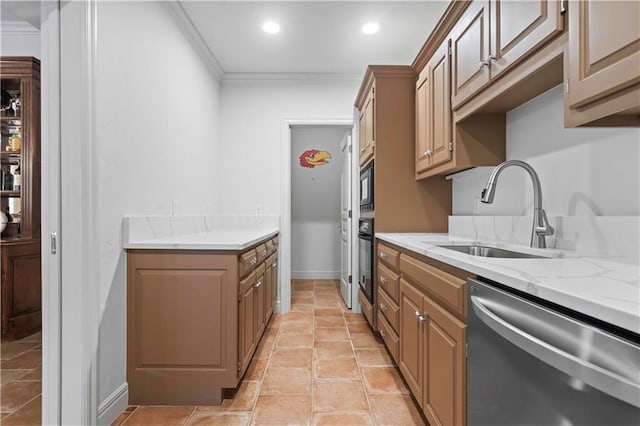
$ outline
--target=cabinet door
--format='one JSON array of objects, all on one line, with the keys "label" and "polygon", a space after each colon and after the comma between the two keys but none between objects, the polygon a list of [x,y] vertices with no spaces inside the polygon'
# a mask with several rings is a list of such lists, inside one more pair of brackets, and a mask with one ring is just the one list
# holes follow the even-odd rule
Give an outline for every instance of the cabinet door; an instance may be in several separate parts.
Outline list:
[{"label": "cabinet door", "polygon": [[570,2],[569,19],[569,103],[571,107],[578,107],[634,84],[640,82],[640,1],[602,1],[584,0]]},{"label": "cabinet door", "polygon": [[452,138],[450,82],[450,57],[449,52],[450,40],[446,40],[438,49],[433,56],[428,64],[429,74],[429,101],[430,105],[429,110],[428,143],[430,156],[429,166],[433,167],[450,161],[452,157],[452,152],[449,148]]},{"label": "cabinet door", "polygon": [[[360,148],[360,163],[361,165],[365,163],[373,156],[375,148],[375,88],[372,87],[366,99],[362,109],[361,124],[361,130],[360,139],[361,143]],[[364,119],[364,125],[362,122]]]},{"label": "cabinet door", "polygon": [[264,308],[265,324],[268,322],[270,317],[273,312],[273,271],[274,256],[270,256],[266,262],[266,268],[264,278]]},{"label": "cabinet door", "polygon": [[256,340],[255,319],[255,299],[254,288],[256,277],[254,271],[247,278],[240,283],[240,299],[238,312],[239,332],[239,370],[243,371],[251,360],[255,347]]},{"label": "cabinet door", "polygon": [[466,424],[466,387],[465,324],[458,320],[426,295],[422,301],[427,319],[425,325],[425,337],[423,341],[424,360],[425,364],[423,381],[424,385],[422,406],[430,425],[457,425]]},{"label": "cabinet door", "polygon": [[452,51],[452,105],[454,109],[489,82],[490,75],[488,66],[482,63],[490,56],[489,0],[476,0],[471,3],[454,28],[451,35]]},{"label": "cabinet door", "polygon": [[422,314],[422,302],[423,296],[416,288],[403,279],[400,279],[400,316],[399,335],[400,343],[399,360],[398,365],[410,389],[418,401],[422,401],[423,371],[423,354],[424,348],[422,334],[423,330],[422,323],[419,316]]},{"label": "cabinet door", "polygon": [[429,119],[429,70],[427,65],[420,74],[416,86],[416,173],[420,173],[429,167],[429,143],[428,139]]},{"label": "cabinet door", "polygon": [[543,43],[560,33],[563,29],[563,19],[561,15],[561,0],[530,0],[526,1],[500,0],[494,0],[491,4],[491,27],[492,47],[491,52],[495,58],[490,65],[491,79],[503,72],[511,66],[527,56]]},{"label": "cabinet door", "polygon": [[265,328],[266,322],[265,297],[265,269],[262,268],[263,272],[257,276],[254,286],[254,296],[255,318],[254,316],[256,335],[256,341],[259,341]]}]

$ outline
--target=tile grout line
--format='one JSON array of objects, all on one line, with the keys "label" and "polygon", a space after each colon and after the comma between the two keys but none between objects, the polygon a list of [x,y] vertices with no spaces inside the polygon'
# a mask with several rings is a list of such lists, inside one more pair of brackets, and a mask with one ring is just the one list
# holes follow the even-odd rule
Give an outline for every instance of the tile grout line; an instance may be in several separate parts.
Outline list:
[{"label": "tile grout line", "polygon": [[[183,425],[188,425],[191,419],[197,408],[197,406],[193,406],[193,407],[190,413],[184,420],[182,424]],[[129,418],[131,416],[130,414]]]}]

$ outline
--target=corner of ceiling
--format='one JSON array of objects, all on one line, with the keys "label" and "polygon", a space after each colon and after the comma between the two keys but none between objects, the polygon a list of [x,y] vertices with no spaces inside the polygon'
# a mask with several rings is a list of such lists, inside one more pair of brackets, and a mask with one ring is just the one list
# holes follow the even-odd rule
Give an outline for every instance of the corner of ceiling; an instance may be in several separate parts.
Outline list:
[{"label": "corner of ceiling", "polygon": [[166,3],[176,19],[179,25],[191,40],[195,49],[201,54],[208,68],[217,81],[220,82],[225,73],[218,60],[208,46],[199,32],[178,0],[171,0]]}]

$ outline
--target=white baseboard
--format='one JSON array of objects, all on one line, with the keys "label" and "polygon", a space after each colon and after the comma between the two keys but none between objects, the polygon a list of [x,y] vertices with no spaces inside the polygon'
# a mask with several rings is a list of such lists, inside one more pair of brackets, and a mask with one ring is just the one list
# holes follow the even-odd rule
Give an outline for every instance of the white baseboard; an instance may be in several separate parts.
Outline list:
[{"label": "white baseboard", "polygon": [[340,279],[340,271],[291,271],[291,278],[294,279]]},{"label": "white baseboard", "polygon": [[114,422],[117,417],[128,407],[128,384],[125,382],[100,403],[98,410],[98,425],[109,425]]}]

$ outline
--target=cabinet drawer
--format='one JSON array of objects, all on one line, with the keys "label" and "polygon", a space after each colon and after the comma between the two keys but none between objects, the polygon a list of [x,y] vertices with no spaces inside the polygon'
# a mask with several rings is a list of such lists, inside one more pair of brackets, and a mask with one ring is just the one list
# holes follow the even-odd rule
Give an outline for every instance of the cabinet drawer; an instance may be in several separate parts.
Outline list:
[{"label": "cabinet drawer", "polygon": [[254,286],[256,282],[256,274],[257,273],[253,272],[250,274],[245,278],[239,282],[239,288],[241,293],[243,293],[250,287]]},{"label": "cabinet drawer", "polygon": [[398,303],[399,291],[399,276],[391,271],[381,263],[378,263],[378,268],[377,272],[378,277],[377,284],[378,282],[378,287],[384,289],[387,294],[394,302]]},{"label": "cabinet drawer", "polygon": [[398,361],[399,347],[399,339],[397,335],[382,315],[378,319],[378,327],[380,331],[380,334],[394,361],[397,365]]},{"label": "cabinet drawer", "polygon": [[268,253],[267,251],[266,244],[261,244],[256,248],[257,256],[257,262],[258,264],[263,261],[267,257]]},{"label": "cabinet drawer", "polygon": [[440,301],[449,309],[463,318],[466,316],[466,284],[464,280],[450,274],[426,263],[406,255],[402,254],[400,257],[400,269],[403,275],[409,277],[423,289]]},{"label": "cabinet drawer", "polygon": [[362,312],[369,323],[369,324],[373,326],[373,308],[371,304],[366,297],[362,291],[363,290],[358,290],[358,301],[360,305]]},{"label": "cabinet drawer", "polygon": [[378,299],[377,301],[379,310],[386,319],[393,329],[397,332],[399,323],[399,308],[397,304],[387,295],[385,291],[379,288],[378,291]]},{"label": "cabinet drawer", "polygon": [[250,271],[256,266],[258,262],[256,250],[252,249],[240,255],[239,264],[239,276],[241,277]]},{"label": "cabinet drawer", "polygon": [[384,245],[378,242],[377,258],[389,266],[393,270],[398,270],[399,264],[399,257],[400,253],[398,251]]}]

